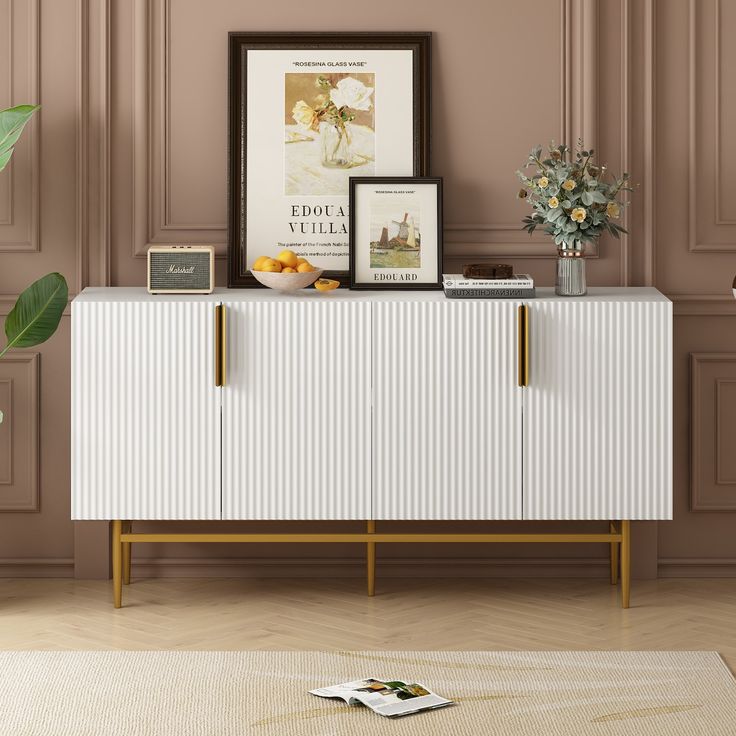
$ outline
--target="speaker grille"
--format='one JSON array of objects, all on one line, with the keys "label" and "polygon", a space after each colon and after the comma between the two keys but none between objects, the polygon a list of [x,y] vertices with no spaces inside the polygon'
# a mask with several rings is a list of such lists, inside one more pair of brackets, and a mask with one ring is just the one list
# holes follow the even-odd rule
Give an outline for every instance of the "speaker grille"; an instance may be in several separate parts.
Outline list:
[{"label": "speaker grille", "polygon": [[153,251],[150,255],[150,284],[151,290],[159,291],[172,290],[205,290],[210,289],[210,257],[207,251],[192,251],[180,253],[167,251],[158,253]]}]

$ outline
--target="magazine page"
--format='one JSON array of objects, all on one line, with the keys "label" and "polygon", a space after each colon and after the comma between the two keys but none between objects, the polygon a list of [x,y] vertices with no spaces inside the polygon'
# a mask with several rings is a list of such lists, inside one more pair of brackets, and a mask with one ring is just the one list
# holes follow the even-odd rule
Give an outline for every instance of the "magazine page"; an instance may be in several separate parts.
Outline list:
[{"label": "magazine page", "polygon": [[340,698],[352,705],[362,703],[381,715],[388,717],[396,717],[449,705],[453,702],[433,693],[420,684],[393,680],[380,680],[369,678],[368,679],[340,684],[335,686],[311,690],[310,693],[321,697]]}]

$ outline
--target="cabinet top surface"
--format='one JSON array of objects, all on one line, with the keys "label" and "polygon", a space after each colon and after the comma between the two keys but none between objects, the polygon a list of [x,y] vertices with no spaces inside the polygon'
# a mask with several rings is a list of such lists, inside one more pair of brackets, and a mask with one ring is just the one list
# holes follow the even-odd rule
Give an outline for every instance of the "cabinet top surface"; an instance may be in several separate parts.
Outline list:
[{"label": "cabinet top surface", "polygon": [[532,299],[489,300],[447,299],[442,291],[354,291],[343,289],[322,293],[312,289],[306,289],[294,294],[285,294],[269,289],[236,289],[218,288],[211,294],[150,295],[145,287],[87,287],[75,298],[74,302],[246,302],[284,301],[313,302],[321,301],[354,302],[435,302],[500,301],[532,303],[544,301],[595,302],[666,302],[670,301],[654,287],[591,287],[585,297],[562,297],[555,295],[553,287],[536,287],[537,296]]}]

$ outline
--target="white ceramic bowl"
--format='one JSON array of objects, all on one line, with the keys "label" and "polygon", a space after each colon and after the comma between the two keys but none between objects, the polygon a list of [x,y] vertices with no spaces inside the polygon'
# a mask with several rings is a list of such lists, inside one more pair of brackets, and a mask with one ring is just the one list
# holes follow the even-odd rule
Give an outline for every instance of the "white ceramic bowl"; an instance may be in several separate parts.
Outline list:
[{"label": "white ceramic bowl", "polygon": [[316,269],[310,272],[300,273],[286,273],[257,271],[251,270],[251,272],[260,283],[269,288],[284,292],[294,292],[307,287],[315,282],[323,272],[323,269]]}]

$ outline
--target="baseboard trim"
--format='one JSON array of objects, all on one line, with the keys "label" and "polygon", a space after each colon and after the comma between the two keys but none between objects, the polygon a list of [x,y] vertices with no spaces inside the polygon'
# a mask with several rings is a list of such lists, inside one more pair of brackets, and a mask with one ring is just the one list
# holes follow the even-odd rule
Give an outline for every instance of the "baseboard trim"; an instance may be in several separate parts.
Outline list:
[{"label": "baseboard trim", "polygon": [[[164,557],[134,558],[132,564],[132,574],[136,577],[171,577],[289,578],[329,577],[356,578],[365,576],[365,558],[168,558]],[[495,577],[504,578],[561,577],[606,578],[608,574],[608,558],[391,558],[377,560],[377,575],[388,578],[427,577],[445,578],[452,577],[477,578]]]},{"label": "baseboard trim", "polygon": [[[365,575],[365,560],[361,558],[170,558],[163,557],[133,558],[133,574],[138,577],[209,577],[242,578],[330,577],[357,578]],[[377,574],[388,578],[413,577],[515,578],[552,577],[587,578],[605,578],[608,574],[607,558],[576,558],[392,558],[377,560]],[[658,562],[658,578],[736,578],[736,558],[661,558]],[[74,558],[0,558],[0,578],[61,578],[74,577]]]},{"label": "baseboard trim", "polygon": [[736,577],[736,558],[660,558],[658,564],[658,577],[663,578],[687,577],[694,578],[732,578]]},{"label": "baseboard trim", "polygon": [[74,576],[74,558],[0,558],[0,577],[9,578],[65,578]]}]

